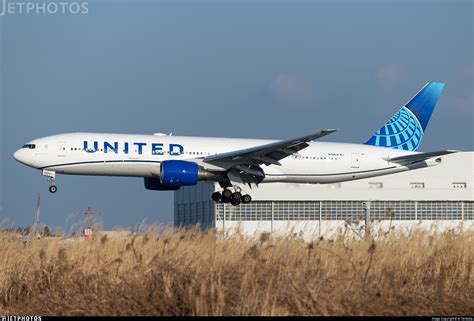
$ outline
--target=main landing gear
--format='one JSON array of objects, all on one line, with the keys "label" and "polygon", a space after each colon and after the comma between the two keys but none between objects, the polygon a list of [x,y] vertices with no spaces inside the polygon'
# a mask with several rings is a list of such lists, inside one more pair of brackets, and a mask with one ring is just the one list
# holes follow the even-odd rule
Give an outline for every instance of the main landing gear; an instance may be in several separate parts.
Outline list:
[{"label": "main landing gear", "polygon": [[221,192],[214,192],[211,197],[213,201],[217,202],[221,201],[223,203],[230,203],[234,206],[238,206],[242,203],[246,204],[251,202],[252,199],[250,195],[246,194],[242,195],[240,188],[236,187],[234,192],[233,193],[230,189],[226,188]]},{"label": "main landing gear", "polygon": [[48,177],[48,181],[51,182],[51,186],[49,187],[49,191],[52,193],[56,193],[58,189],[55,182],[55,172],[53,171],[43,170],[42,175]]}]

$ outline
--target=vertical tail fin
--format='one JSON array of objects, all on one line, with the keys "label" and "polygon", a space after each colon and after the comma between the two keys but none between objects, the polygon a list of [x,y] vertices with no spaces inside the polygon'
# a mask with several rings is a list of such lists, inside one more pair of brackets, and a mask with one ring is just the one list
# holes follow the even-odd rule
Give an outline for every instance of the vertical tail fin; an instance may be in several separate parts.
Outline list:
[{"label": "vertical tail fin", "polygon": [[364,144],[414,151],[418,149],[424,134],[426,128],[435,106],[444,87],[444,83],[436,83],[430,82],[425,85],[411,100],[407,103],[381,128],[367,141]]}]

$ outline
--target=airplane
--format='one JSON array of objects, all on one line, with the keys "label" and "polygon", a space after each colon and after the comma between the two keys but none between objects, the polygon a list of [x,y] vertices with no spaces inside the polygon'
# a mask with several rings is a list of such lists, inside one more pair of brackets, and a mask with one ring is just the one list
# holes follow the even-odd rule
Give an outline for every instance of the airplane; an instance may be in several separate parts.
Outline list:
[{"label": "airplane", "polygon": [[56,174],[115,176],[143,177],[146,190],[177,190],[182,186],[196,185],[200,181],[218,182],[222,190],[213,193],[211,197],[215,202],[230,203],[235,206],[252,202],[252,197],[243,190],[264,183],[280,182],[291,183],[327,184],[362,179],[423,168],[441,163],[441,156],[456,152],[451,150],[417,153],[433,110],[444,87],[444,83],[429,82],[375,133],[372,137],[362,144],[322,142],[314,141],[336,131],[335,129],[324,129],[312,134],[287,140],[273,140],[175,136],[159,133],[152,135],[111,134],[103,133],[68,133],[36,139],[26,144],[14,153],[14,160],[41,171],[51,183],[49,192],[57,193]]}]

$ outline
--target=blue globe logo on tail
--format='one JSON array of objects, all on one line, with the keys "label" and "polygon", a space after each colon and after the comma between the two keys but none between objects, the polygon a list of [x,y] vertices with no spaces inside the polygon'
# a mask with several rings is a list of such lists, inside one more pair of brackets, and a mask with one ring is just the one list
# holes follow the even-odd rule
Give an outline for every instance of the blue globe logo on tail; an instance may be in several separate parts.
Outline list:
[{"label": "blue globe logo on tail", "polygon": [[381,129],[377,131],[374,135],[366,144],[388,147],[413,151],[418,149],[423,135],[423,129],[417,118],[410,110],[403,106]]},{"label": "blue globe logo on tail", "polygon": [[404,106],[381,128],[364,144],[393,148],[411,151],[416,151],[420,144],[432,113],[440,95],[444,87],[444,83],[429,83],[419,92]]}]

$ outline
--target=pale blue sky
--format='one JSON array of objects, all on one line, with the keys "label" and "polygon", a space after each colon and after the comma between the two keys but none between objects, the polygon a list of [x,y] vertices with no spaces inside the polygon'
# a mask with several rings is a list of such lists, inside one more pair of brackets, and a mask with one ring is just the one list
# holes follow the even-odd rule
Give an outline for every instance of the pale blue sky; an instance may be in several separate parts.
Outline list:
[{"label": "pale blue sky", "polygon": [[144,218],[149,222],[172,223],[173,193],[145,191],[142,178],[124,178],[64,176],[58,178],[59,193],[49,195],[47,181],[39,172],[15,162],[10,156],[19,146],[32,139],[57,133],[81,131],[135,133],[172,132],[177,135],[247,137],[283,139],[313,132],[323,128],[339,128],[338,132],[325,140],[344,142],[363,142],[428,81],[446,82],[446,87],[432,118],[421,146],[422,151],[446,149],[473,150],[473,5],[471,1],[162,1],[89,1],[87,15],[55,15],[17,14],[0,17],[1,153],[0,219],[9,218],[15,225],[26,226],[31,223],[38,193],[42,195],[42,223],[62,226],[68,214],[89,207],[102,211],[107,228],[118,226],[134,226]]}]

